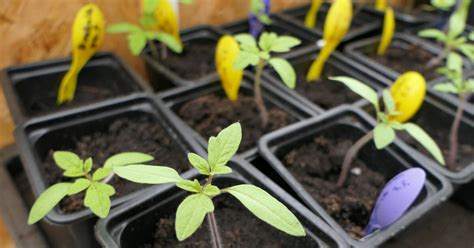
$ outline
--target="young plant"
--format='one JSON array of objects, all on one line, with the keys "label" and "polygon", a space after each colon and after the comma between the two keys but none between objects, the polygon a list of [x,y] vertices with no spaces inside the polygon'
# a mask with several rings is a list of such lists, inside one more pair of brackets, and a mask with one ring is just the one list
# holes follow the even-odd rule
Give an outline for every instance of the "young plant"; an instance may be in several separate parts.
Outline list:
[{"label": "young plant", "polygon": [[[157,28],[159,24],[159,20],[157,20],[155,12],[161,3],[159,0],[143,0],[143,11],[139,21],[139,26],[128,22],[121,22],[112,24],[107,28],[107,32],[112,33],[127,33],[128,44],[130,50],[133,55],[138,55],[142,52],[148,42],[148,44],[153,56],[158,60],[158,50],[154,43],[155,40],[160,42],[166,46],[174,52],[178,53],[182,53],[182,45],[180,40],[175,35],[161,31]],[[167,56],[163,53],[162,53],[162,59]],[[166,51],[164,46],[161,51]]]},{"label": "young plant", "polygon": [[439,83],[434,86],[434,90],[446,93],[455,94],[458,96],[459,102],[454,120],[450,132],[450,149],[447,164],[447,168],[454,170],[456,166],[456,162],[458,147],[458,132],[466,101],[469,97],[470,94],[474,93],[474,78],[463,80],[462,57],[456,53],[450,52],[447,58],[447,66],[438,69],[438,72],[444,75],[448,78],[448,82]]},{"label": "young plant", "polygon": [[120,153],[112,156],[106,160],[103,166],[91,173],[93,164],[92,158],[87,158],[85,161],[81,159],[74,153],[65,151],[57,151],[53,153],[53,158],[57,166],[64,171],[62,176],[70,178],[75,178],[74,182],[62,182],[54,184],[47,189],[37,198],[30,211],[28,220],[28,224],[33,224],[37,222],[45,216],[65,197],[75,195],[86,190],[84,201],[84,206],[90,208],[93,213],[101,218],[105,218],[109,213],[111,206],[110,197],[115,194],[115,189],[107,183],[114,176],[113,168],[131,164],[144,163],[154,160],[152,156],[146,154],[135,152],[130,152]]},{"label": "young plant", "polygon": [[[426,66],[427,68],[431,68],[440,64],[446,57],[449,53],[454,51],[458,51],[465,55],[472,62],[474,62],[474,45],[472,41],[474,41],[474,32],[472,32],[468,35],[463,35],[466,24],[467,15],[469,10],[469,7],[471,0],[463,0],[461,4],[457,10],[450,16],[449,23],[447,33],[437,29],[429,29],[421,30],[418,35],[425,38],[431,38],[443,44],[444,47],[443,52],[429,61]],[[470,39],[471,43],[467,43]]]},{"label": "young plant", "polygon": [[355,79],[347,77],[334,77],[329,79],[338,81],[344,84],[355,93],[369,101],[375,107],[377,124],[374,129],[370,131],[360,138],[349,150],[344,158],[339,178],[337,182],[337,187],[343,187],[344,183],[346,179],[352,162],[361,148],[370,141],[373,140],[377,149],[383,149],[394,141],[396,136],[396,131],[405,130],[430,153],[439,163],[444,165],[444,159],[438,146],[428,134],[424,130],[414,123],[404,123],[417,112],[423,101],[426,89],[425,79],[418,72],[408,72],[404,74],[392,85],[391,90],[384,90],[382,95],[384,106],[383,112],[379,105],[379,100],[376,91],[359,81]]},{"label": "young plant", "polygon": [[191,193],[180,204],[177,209],[175,221],[176,236],[179,241],[187,239],[200,227],[206,215],[209,223],[210,233],[214,247],[222,247],[217,223],[214,214],[214,207],[212,199],[222,194],[227,193],[235,197],[252,213],[258,218],[280,230],[294,236],[305,236],[305,231],[298,219],[283,204],[259,187],[248,184],[242,184],[222,189],[212,184],[216,175],[232,173],[232,169],[226,165],[237,151],[242,138],[241,127],[239,123],[234,123],[220,132],[217,136],[209,139],[207,160],[194,153],[188,153],[188,160],[198,171],[202,175],[207,176],[207,180],[202,184],[197,180],[184,180],[174,169],[164,166],[130,165],[113,168],[116,174],[123,178],[134,182],[148,184],[157,184],[174,183],[180,188]]},{"label": "young plant", "polygon": [[251,65],[256,67],[256,70],[254,86],[254,93],[255,101],[259,110],[262,126],[266,126],[268,119],[268,114],[262,97],[260,83],[264,67],[268,64],[272,66],[281,78],[284,83],[290,88],[294,88],[296,81],[296,74],[292,66],[286,59],[273,57],[272,58],[271,53],[276,53],[289,52],[291,48],[296,46],[301,43],[299,39],[289,36],[279,36],[275,33],[263,32],[259,39],[258,46],[254,37],[248,34],[240,34],[233,36],[240,44],[240,51],[234,64],[234,69],[243,69]]}]

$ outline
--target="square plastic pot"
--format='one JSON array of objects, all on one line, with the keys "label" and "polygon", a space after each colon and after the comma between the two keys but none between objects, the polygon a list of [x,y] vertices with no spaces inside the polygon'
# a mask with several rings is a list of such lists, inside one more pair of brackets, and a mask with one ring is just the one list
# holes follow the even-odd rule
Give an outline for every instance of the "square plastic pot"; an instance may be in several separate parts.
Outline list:
[{"label": "square plastic pot", "polygon": [[[112,211],[108,218],[100,220],[95,228],[97,238],[103,247],[137,247],[150,242],[159,219],[166,216],[174,216],[179,202],[188,194],[173,185],[168,185],[157,191],[144,194],[135,203],[124,205]],[[278,199],[291,210],[305,227],[307,234],[314,242],[314,247],[347,247],[343,240],[320,219],[275,184],[264,175],[250,165],[240,160],[234,160],[228,164],[234,171],[232,175],[220,176],[212,182],[216,185],[235,185],[243,183],[250,183],[262,188]],[[244,214],[252,215],[247,210]],[[220,221],[218,214],[216,222]],[[268,240],[269,245],[273,240]],[[235,246],[240,246],[236,242]],[[218,195],[216,198],[223,197]]]},{"label": "square plastic pot", "polygon": [[352,246],[359,247],[375,247],[383,243],[446,199],[452,192],[452,187],[448,180],[431,167],[434,165],[428,165],[429,161],[420,160],[420,158],[411,154],[412,150],[397,139],[393,144],[383,150],[377,151],[371,142],[359,152],[358,158],[365,162],[368,167],[390,178],[403,170],[413,167],[420,167],[427,173],[427,179],[421,193],[414,205],[399,219],[386,229],[377,231],[368,236],[358,240],[351,238],[346,232],[324,209],[292,175],[282,162],[281,157],[293,148],[312,138],[322,134],[329,135],[345,130],[351,134],[351,139],[355,140],[374,127],[375,121],[362,111],[350,106],[341,106],[319,116],[308,119],[266,135],[259,141],[259,149],[261,154],[289,184],[307,206],[326,221]]},{"label": "square plastic pot", "polygon": [[[285,10],[278,15],[280,18],[290,23],[292,23],[300,27],[300,28],[308,30],[317,35],[317,37],[323,37],[323,25],[325,21],[330,5],[326,3],[323,3],[320,8],[317,14],[316,27],[312,29],[307,28],[304,24],[304,20],[309,9],[311,5],[306,5],[286,10]],[[352,18],[352,26],[344,37],[341,42],[343,44],[349,41],[366,37],[369,35],[374,34],[378,31],[381,30],[383,18],[375,18],[369,14],[362,11],[360,11]]]},{"label": "square plastic pot", "polygon": [[[145,51],[141,55],[145,62],[147,72],[153,88],[156,91],[160,91],[179,86],[192,85],[199,82],[206,81],[216,73],[214,69],[208,73],[203,73],[202,75],[198,75],[194,78],[185,78],[174,71],[161,61],[155,59],[152,55],[150,48],[146,47]],[[184,47],[182,56],[183,61],[191,58],[186,58],[186,46],[190,44],[209,44],[216,45],[219,39],[223,34],[216,28],[209,26],[198,26],[181,31],[181,37]],[[205,63],[210,67],[214,67],[214,51],[210,56],[211,60],[207,62],[205,58],[197,58],[196,64],[193,66],[198,66],[203,63]],[[170,50],[168,53],[172,53]]]},{"label": "square plastic pot", "polygon": [[[35,199],[50,185],[46,177],[45,166],[43,160],[49,150],[62,149],[69,149],[63,147],[70,147],[75,138],[101,131],[107,130],[113,121],[122,118],[143,118],[158,123],[179,152],[176,156],[185,156],[189,152],[200,148],[194,139],[188,139],[189,135],[173,125],[171,121],[163,112],[163,103],[147,97],[138,97],[124,101],[117,101],[111,104],[104,104],[98,107],[92,107],[83,111],[71,111],[52,118],[40,118],[32,120],[18,127],[15,134],[21,157],[22,162],[33,191]],[[97,217],[87,208],[67,214],[62,211],[56,206],[44,219],[49,223],[73,230],[77,247],[98,246],[92,234],[92,229]],[[111,204],[113,208],[121,204],[127,203],[148,191],[154,191],[158,187],[147,187],[113,199]],[[193,173],[191,169],[180,174],[185,178],[189,178]],[[156,158],[159,164],[160,158]]]},{"label": "square plastic pot", "polygon": [[[193,86],[174,89],[164,92],[158,95],[161,100],[166,103],[170,116],[175,124],[181,126],[191,132],[197,140],[203,147],[207,147],[207,143],[208,137],[204,137],[187,124],[178,114],[181,107],[187,102],[200,97],[210,95],[217,95],[224,98],[225,94],[220,83],[218,76],[216,75],[208,81],[193,85]],[[308,108],[292,98],[285,95],[268,84],[268,82],[262,77],[261,85],[262,95],[267,106],[272,105],[284,111],[285,112],[296,121],[304,119],[318,114],[319,113]],[[248,95],[253,95],[253,85],[254,75],[249,72],[245,72],[240,87],[239,94]],[[241,156],[249,156],[257,152],[256,143],[255,146],[239,153]],[[225,126],[240,120],[236,119],[234,120],[228,120],[227,124],[221,124]],[[257,114],[254,118],[259,118]],[[271,118],[268,122],[272,122]]]},{"label": "square plastic pot", "polygon": [[11,114],[15,123],[19,124],[32,118],[82,107],[94,103],[105,101],[123,96],[150,90],[150,87],[124,62],[118,57],[111,53],[97,53],[84,67],[79,74],[77,84],[77,89],[75,98],[71,104],[56,105],[56,97],[62,79],[70,67],[71,63],[71,57],[61,59],[49,60],[30,64],[14,66],[7,68],[1,72],[1,79],[4,91]]}]

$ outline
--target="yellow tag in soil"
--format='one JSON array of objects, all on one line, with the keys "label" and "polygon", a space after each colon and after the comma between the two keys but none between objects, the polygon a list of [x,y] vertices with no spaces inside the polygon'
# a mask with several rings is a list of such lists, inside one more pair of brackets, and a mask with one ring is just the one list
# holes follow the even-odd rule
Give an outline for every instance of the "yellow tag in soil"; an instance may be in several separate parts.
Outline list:
[{"label": "yellow tag in soil", "polygon": [[78,75],[80,71],[87,62],[93,55],[101,44],[104,36],[104,18],[100,9],[94,4],[86,4],[77,12],[72,28],[72,38],[73,54],[71,67],[62,80],[57,97],[57,103],[60,104],[74,100],[73,99],[76,88]]},{"label": "yellow tag in soil", "polygon": [[380,42],[377,50],[377,54],[380,55],[384,55],[386,50],[389,46],[392,40],[394,34],[395,28],[395,20],[393,8],[389,7],[385,9],[385,12],[383,30]]},{"label": "yellow tag in soil", "polygon": [[401,75],[393,84],[390,91],[395,103],[396,109],[400,114],[398,115],[391,116],[390,119],[400,122],[405,122],[409,120],[418,110],[421,106],[423,102],[426,92],[426,82],[424,78],[420,73],[414,71],[410,71]]},{"label": "yellow tag in soil", "polygon": [[160,0],[157,9],[155,13],[155,17],[158,23],[157,29],[168,34],[172,35],[182,44],[180,36],[179,26],[179,22],[177,13],[173,6],[169,0]]},{"label": "yellow tag in soil", "polygon": [[351,0],[335,0],[332,4],[325,19],[323,39],[324,41],[324,45],[319,54],[316,60],[312,63],[310,68],[307,74],[306,79],[308,81],[319,79],[325,62],[341,41],[346,34],[350,27],[352,19],[352,4]]},{"label": "yellow tag in soil", "polygon": [[225,35],[219,39],[216,49],[215,61],[218,74],[219,74],[221,83],[228,98],[232,101],[236,101],[237,99],[241,81],[243,76],[243,69],[235,69],[234,64],[240,51],[240,48],[237,42],[233,37],[229,35]]},{"label": "yellow tag in soil", "polygon": [[316,25],[317,19],[317,15],[320,7],[322,3],[322,0],[312,0],[312,3],[310,9],[309,9],[305,18],[304,23],[307,28],[314,28]]},{"label": "yellow tag in soil", "polygon": [[387,7],[387,0],[376,0],[375,3],[375,9],[379,11],[385,11]]}]

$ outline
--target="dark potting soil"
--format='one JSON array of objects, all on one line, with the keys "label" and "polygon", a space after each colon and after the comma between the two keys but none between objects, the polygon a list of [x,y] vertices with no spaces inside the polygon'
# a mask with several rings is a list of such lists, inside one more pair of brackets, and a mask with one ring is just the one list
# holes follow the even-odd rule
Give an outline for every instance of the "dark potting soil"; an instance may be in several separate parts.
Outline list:
[{"label": "dark potting soil", "polygon": [[207,140],[209,137],[214,136],[221,130],[231,124],[238,121],[241,123],[243,132],[241,146],[240,144],[239,152],[245,151],[255,146],[257,141],[262,135],[285,126],[297,120],[296,119],[280,109],[268,103],[266,105],[269,117],[266,127],[262,128],[261,121],[259,117],[259,112],[255,103],[253,96],[239,94],[238,101],[232,102],[224,96],[214,94],[204,96],[188,101],[181,106],[178,111],[178,115],[190,126]]},{"label": "dark potting soil", "polygon": [[363,237],[363,231],[369,220],[371,211],[379,192],[385,184],[386,180],[385,176],[368,168],[366,164],[359,159],[355,159],[350,168],[360,170],[360,176],[350,173],[343,188],[337,188],[336,183],[340,173],[340,169],[345,155],[354,142],[344,137],[344,133],[338,133],[336,137],[319,136],[291,150],[283,156],[284,163],[291,173],[304,187],[315,200],[335,219],[352,238],[357,239]]},{"label": "dark potting soil", "polygon": [[[316,25],[314,28],[316,30],[323,33],[325,20],[326,19],[327,11],[319,11],[317,18]],[[358,19],[358,15],[360,15],[360,12],[358,12],[353,18],[351,23],[350,30],[352,30],[360,27],[363,26],[361,22],[357,21]],[[306,11],[305,14],[301,15],[297,15],[294,17],[304,25],[304,21],[306,16]]]},{"label": "dark potting soil", "polygon": [[[186,171],[190,168],[185,156],[179,147],[159,124],[144,117],[140,117],[132,119],[123,118],[113,121],[105,132],[95,132],[91,134],[77,137],[68,137],[75,142],[72,146],[61,146],[56,148],[56,150],[65,150],[73,152],[83,159],[92,157],[94,163],[92,172],[97,168],[101,167],[108,157],[118,153],[133,151],[146,153],[153,156],[156,160],[146,163],[152,165],[166,165],[174,168],[180,173]],[[63,181],[72,181],[72,179],[62,176],[63,171],[54,163],[52,156],[54,151],[51,149],[44,161],[47,180],[51,184]],[[145,187],[145,185],[132,183],[114,176],[110,183],[115,189],[116,193],[113,198],[123,196]],[[63,199],[60,204],[60,208],[63,212],[68,213],[74,212],[83,209],[84,192]]]},{"label": "dark potting soil", "polygon": [[[187,79],[197,79],[207,75],[215,71],[215,63],[214,59],[216,42],[212,40],[204,39],[206,40],[193,40],[184,43],[184,48],[182,54],[177,54],[167,49],[167,54],[166,58],[159,57],[159,62],[182,78]],[[163,48],[160,47],[160,55]]]},{"label": "dark potting soil", "polygon": [[[280,231],[272,227],[266,223],[258,219],[249,211],[244,208],[240,202],[230,196],[225,194],[215,198],[214,202],[215,208],[215,215],[222,241],[223,247],[317,247],[316,243],[308,237],[294,237]],[[141,247],[152,247],[156,248],[161,247],[212,247],[212,242],[209,233],[209,228],[207,219],[205,219],[202,226],[189,238],[181,242],[176,239],[175,230],[175,220],[174,215],[162,218],[156,223],[156,229],[153,236],[153,244],[146,244]]]}]

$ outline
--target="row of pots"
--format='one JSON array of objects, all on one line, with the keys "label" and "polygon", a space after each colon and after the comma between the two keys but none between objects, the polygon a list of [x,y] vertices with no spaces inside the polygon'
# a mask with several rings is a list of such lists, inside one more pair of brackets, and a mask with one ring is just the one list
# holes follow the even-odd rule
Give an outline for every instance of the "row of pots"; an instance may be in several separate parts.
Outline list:
[{"label": "row of pots", "polygon": [[[15,134],[23,166],[35,196],[39,195],[47,186],[59,180],[64,180],[52,164],[51,151],[61,149],[72,150],[84,156],[93,156],[96,163],[114,153],[130,149],[143,152],[156,152],[157,164],[174,165],[184,178],[197,178],[197,173],[186,163],[185,154],[191,151],[205,155],[206,139],[234,121],[242,121],[244,135],[242,147],[232,166],[237,173],[235,177],[222,177],[222,183],[250,182],[264,187],[290,207],[304,223],[313,246],[374,246],[382,243],[446,199],[452,192],[452,185],[447,178],[456,186],[471,181],[474,174],[473,160],[462,170],[456,173],[448,171],[414,149],[409,140],[399,139],[387,149],[375,152],[375,146],[367,146],[360,154],[363,172],[375,171],[380,179],[377,186],[408,167],[422,167],[428,175],[424,188],[415,205],[390,228],[361,239],[357,231],[351,232],[348,223],[339,223],[316,198],[320,197],[308,183],[297,179],[295,169],[288,166],[303,144],[320,145],[331,140],[352,142],[374,125],[374,120],[362,110],[368,111],[366,103],[335,83],[319,82],[323,93],[311,99],[308,88],[292,91],[285,88],[269,68],[264,74],[263,94],[270,111],[271,123],[267,130],[260,130],[252,98],[253,73],[249,71],[245,74],[238,103],[227,102],[214,69],[213,50],[218,38],[225,32],[236,33],[245,31],[247,22],[241,21],[218,28],[203,26],[183,31],[182,36],[185,46],[190,48],[181,58],[199,59],[190,63],[177,63],[179,56],[171,54],[158,63],[146,51],[143,55],[154,90],[159,91],[172,88],[157,95],[124,63],[110,53],[97,54],[84,68],[78,81],[77,104],[56,109],[55,96],[61,77],[68,69],[70,59],[13,67],[4,71],[2,80],[6,96],[17,128]],[[181,195],[171,186],[141,188],[116,180],[119,196],[112,201],[113,209],[108,219],[99,221],[95,231],[101,245],[132,247],[151,242],[155,223],[173,212]],[[343,46],[344,52],[336,51],[326,63],[325,73],[329,75],[348,75],[366,82],[378,90],[388,86],[400,72],[390,71],[363,54],[377,44],[377,38],[351,42],[377,32],[381,25],[372,21],[370,31],[365,30],[352,35]],[[77,209],[69,207],[78,199],[68,199],[46,217],[47,222],[68,228],[57,228],[69,235],[78,247],[98,245],[93,233],[96,220],[88,209]],[[294,12],[297,17],[301,11],[290,10],[280,15],[272,15],[273,23],[268,29],[295,36],[304,41],[300,49],[283,55],[295,66],[296,71],[305,72],[319,49],[314,43],[322,37],[314,31],[301,28],[295,20],[288,22]],[[425,103],[415,119],[425,116],[436,119],[423,122],[434,126],[433,130],[448,129],[456,102],[429,90]],[[410,35],[398,34],[392,44],[409,44],[423,47],[428,53],[435,54],[440,48],[423,44]],[[465,115],[461,127],[461,143],[472,144],[473,115]],[[341,154],[336,154],[323,162],[337,160]],[[368,220],[370,208],[361,215]],[[320,172],[306,172],[317,178]],[[325,94],[329,99],[318,102]],[[190,71],[198,76],[188,75],[184,71]],[[369,16],[370,11],[359,14]],[[433,83],[442,79],[428,80]],[[313,162],[319,158],[308,158]],[[466,71],[471,66],[466,63]]]}]

